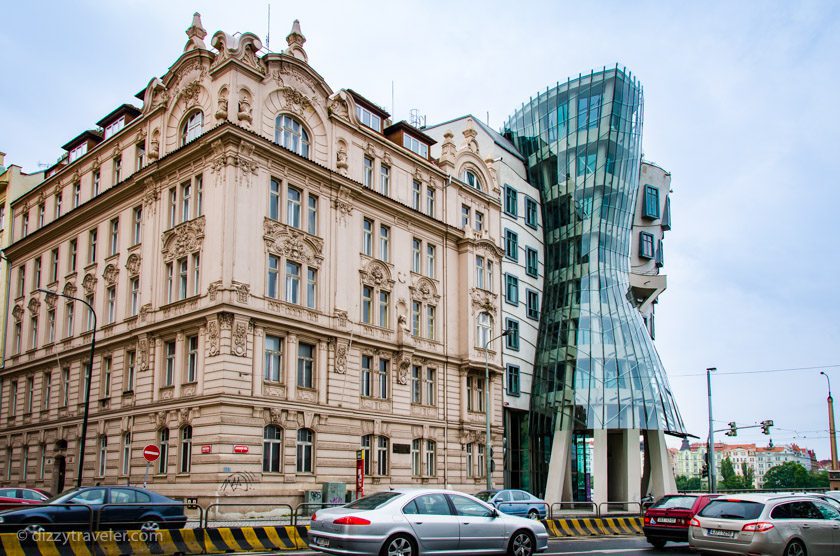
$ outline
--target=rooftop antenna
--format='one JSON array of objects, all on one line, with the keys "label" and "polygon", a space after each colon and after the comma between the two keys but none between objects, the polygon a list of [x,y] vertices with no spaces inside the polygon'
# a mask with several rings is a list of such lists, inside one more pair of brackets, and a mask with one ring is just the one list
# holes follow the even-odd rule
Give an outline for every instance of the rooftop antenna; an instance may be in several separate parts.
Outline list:
[{"label": "rooftop antenna", "polygon": [[410,110],[409,122],[411,126],[417,129],[421,129],[425,128],[426,124],[426,116],[421,114],[420,113],[419,109],[414,108]]},{"label": "rooftop antenna", "polygon": [[267,7],[267,23],[266,44],[266,49],[270,50],[270,2]]}]

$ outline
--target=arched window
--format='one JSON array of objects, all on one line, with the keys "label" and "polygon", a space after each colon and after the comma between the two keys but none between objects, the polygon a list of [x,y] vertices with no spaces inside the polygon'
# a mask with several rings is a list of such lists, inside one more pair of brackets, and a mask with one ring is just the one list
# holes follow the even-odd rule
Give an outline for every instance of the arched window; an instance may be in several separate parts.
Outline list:
[{"label": "arched window", "polygon": [[481,181],[477,174],[471,170],[465,170],[461,179],[470,186],[476,189],[481,190],[483,189]]},{"label": "arched window", "polygon": [[476,347],[482,348],[486,348],[488,342],[490,338],[490,334],[492,325],[492,320],[490,316],[487,312],[480,312],[477,318],[476,325]]},{"label": "arched window", "polygon": [[313,431],[309,429],[299,429],[297,434],[296,451],[296,471],[299,473],[313,473]]},{"label": "arched window", "polygon": [[200,111],[195,111],[188,117],[182,126],[180,135],[181,139],[180,143],[182,146],[200,136],[203,130],[203,113]]},{"label": "arched window", "polygon": [[182,427],[180,433],[180,458],[179,473],[189,473],[191,469],[191,457],[192,435],[192,426],[187,425]]},{"label": "arched window", "polygon": [[282,435],[282,430],[273,425],[264,426],[263,472],[281,472]]},{"label": "arched window", "polygon": [[301,123],[289,115],[282,114],[277,116],[276,120],[275,135],[275,142],[288,149],[306,158],[309,158],[309,148],[310,144],[308,135],[305,129]]}]

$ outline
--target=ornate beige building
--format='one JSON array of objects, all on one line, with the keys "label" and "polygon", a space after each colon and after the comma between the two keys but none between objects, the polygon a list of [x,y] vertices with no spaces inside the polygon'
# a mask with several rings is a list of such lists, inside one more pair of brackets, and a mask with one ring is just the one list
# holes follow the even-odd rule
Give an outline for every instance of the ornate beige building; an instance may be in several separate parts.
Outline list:
[{"label": "ornate beige building", "polygon": [[[37,291],[44,288],[88,301],[96,308],[96,351],[92,367],[89,426],[83,479],[87,484],[142,483],[145,469],[142,447],[155,443],[164,455],[150,468],[150,487],[164,494],[209,499],[234,494],[256,500],[294,500],[327,482],[354,482],[356,449],[367,450],[367,491],[398,485],[446,485],[471,491],[482,488],[484,412],[490,410],[495,451],[501,454],[503,377],[499,352],[490,352],[491,384],[485,384],[481,338],[501,332],[499,318],[477,318],[482,313],[499,316],[500,198],[496,162],[480,157],[468,131],[446,138],[437,161],[428,155],[434,140],[402,121],[392,125],[386,112],[350,89],[333,90],[308,63],[300,26],[295,22],[283,53],[266,52],[256,35],[215,33],[209,43],[197,14],[184,51],[162,78],[153,78],[139,96],[143,109],[124,104],[64,146],[67,153],[40,185],[11,204],[14,239],[6,251],[11,266],[6,368],[2,371],[0,421],[0,484],[40,486],[55,490],[75,482],[87,362],[94,320],[82,303]],[[461,226],[463,206],[483,216],[483,225]],[[230,474],[244,474],[247,488],[227,489]],[[492,392],[491,408],[484,405],[484,388]],[[501,484],[502,468],[497,464],[494,481]]]}]

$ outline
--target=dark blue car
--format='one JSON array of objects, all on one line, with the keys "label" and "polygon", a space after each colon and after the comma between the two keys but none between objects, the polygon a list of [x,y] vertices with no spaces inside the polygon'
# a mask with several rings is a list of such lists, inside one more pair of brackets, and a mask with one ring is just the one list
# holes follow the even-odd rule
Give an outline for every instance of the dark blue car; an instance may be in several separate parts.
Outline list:
[{"label": "dark blue car", "polygon": [[36,506],[0,512],[0,531],[13,532],[25,529],[31,532],[48,531],[86,530],[92,527],[96,529],[140,529],[146,531],[153,531],[163,528],[182,528],[187,519],[181,502],[145,489],[125,486],[98,486],[71,489]]},{"label": "dark blue car", "polygon": [[547,506],[545,501],[534,496],[525,491],[516,489],[506,489],[502,490],[487,490],[477,493],[476,497],[495,506],[500,511],[507,514],[525,517],[532,519],[545,519],[547,514]]}]

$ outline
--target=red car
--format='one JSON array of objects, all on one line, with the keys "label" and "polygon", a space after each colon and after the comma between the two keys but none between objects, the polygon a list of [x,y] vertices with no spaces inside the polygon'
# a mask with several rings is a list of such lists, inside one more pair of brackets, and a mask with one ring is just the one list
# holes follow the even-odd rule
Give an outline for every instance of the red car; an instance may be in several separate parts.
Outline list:
[{"label": "red car", "polygon": [[688,526],[693,516],[712,500],[720,495],[699,493],[697,494],[677,494],[667,495],[661,498],[644,513],[644,533],[648,542],[656,548],[662,548],[668,541],[679,542],[688,542]]},{"label": "red car", "polygon": [[39,504],[50,498],[43,492],[38,489],[24,488],[0,488],[0,510],[10,509],[14,509],[23,504]]}]

